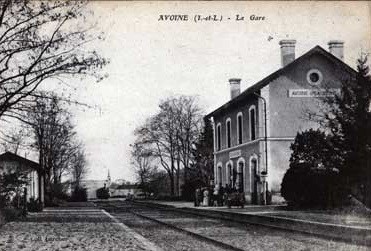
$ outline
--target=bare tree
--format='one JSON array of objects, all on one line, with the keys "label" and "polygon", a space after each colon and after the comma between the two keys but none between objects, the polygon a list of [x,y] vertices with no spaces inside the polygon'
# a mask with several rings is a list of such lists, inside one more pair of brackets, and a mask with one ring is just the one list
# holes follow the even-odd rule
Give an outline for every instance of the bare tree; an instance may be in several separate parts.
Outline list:
[{"label": "bare tree", "polygon": [[71,170],[75,187],[80,187],[81,180],[83,179],[88,172],[87,163],[85,152],[85,151],[82,144],[78,144],[80,145],[77,145],[77,150],[72,158],[70,158],[71,166]]},{"label": "bare tree", "polygon": [[101,57],[93,50],[88,50],[85,44],[102,37],[91,32],[93,27],[85,25],[86,9],[87,1],[40,1],[18,0],[1,0],[0,5],[0,117],[23,108],[20,104],[27,102],[29,97],[33,95],[46,80],[51,79],[55,82],[61,82],[61,77],[91,74],[99,79],[101,78],[97,70],[106,64],[106,60]]},{"label": "bare tree", "polygon": [[134,168],[134,170],[139,180],[140,186],[143,190],[146,197],[149,190],[149,184],[150,180],[154,177],[152,177],[157,170],[157,166],[153,165],[153,161],[154,157],[153,158],[152,152],[144,148],[141,144],[136,142],[132,146],[131,144],[132,149],[131,153],[132,159],[132,164]]},{"label": "bare tree", "polygon": [[[181,162],[184,169],[184,182],[187,182],[189,170],[194,161],[192,153],[193,149],[198,138],[201,132],[202,124],[202,111],[198,104],[197,99],[192,96],[181,96],[172,100],[173,105],[175,109],[175,113],[177,117],[177,140],[179,161]],[[178,175],[177,179],[179,180],[179,171],[177,175]]]},{"label": "bare tree", "polygon": [[149,152],[153,156],[158,159],[158,160],[168,175],[170,183],[170,188],[171,196],[174,196],[174,190],[175,186],[174,182],[175,168],[175,148],[175,136],[172,130],[169,130],[169,127],[172,123],[169,121],[164,121],[161,114],[157,114],[157,115],[149,119],[145,125],[135,130],[135,134],[137,138],[137,144],[140,144],[142,148]]},{"label": "bare tree", "polygon": [[8,132],[1,132],[1,137],[0,137],[2,141],[1,143],[2,147],[5,152],[9,151],[15,154],[18,154],[19,149],[23,147],[28,147],[29,145],[27,144],[28,138],[29,137],[28,132],[23,128],[18,129],[20,130],[15,130],[12,127],[12,131]]},{"label": "bare tree", "polygon": [[39,163],[42,171],[43,171],[45,191],[47,194],[53,196],[51,190],[54,184],[55,187],[60,184],[62,175],[68,173],[71,166],[71,161],[73,157],[79,149],[74,138],[76,138],[73,126],[71,122],[71,115],[62,105],[58,97],[52,94],[41,94],[41,96],[50,96],[53,98],[43,98],[39,97],[34,100],[34,105],[29,108],[26,114],[22,119],[24,123],[28,124],[34,139],[34,145],[33,145],[39,154]]},{"label": "bare tree", "polygon": [[178,97],[171,97],[161,102],[159,106],[160,110],[156,115],[148,119],[145,125],[135,131],[137,138],[137,144],[140,144],[158,160],[167,173],[170,181],[170,185],[171,195],[180,195],[180,175],[182,170],[186,171],[189,167],[192,160],[192,146],[196,140],[200,132],[201,122],[201,110],[198,106],[196,98],[187,96],[180,96]]}]

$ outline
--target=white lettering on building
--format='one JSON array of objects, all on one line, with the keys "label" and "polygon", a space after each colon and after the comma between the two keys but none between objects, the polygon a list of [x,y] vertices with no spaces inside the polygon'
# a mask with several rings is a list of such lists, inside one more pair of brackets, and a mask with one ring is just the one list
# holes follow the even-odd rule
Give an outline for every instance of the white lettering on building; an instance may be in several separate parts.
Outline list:
[{"label": "white lettering on building", "polygon": [[241,150],[237,150],[229,152],[229,157],[230,159],[240,157],[241,155]]},{"label": "white lettering on building", "polygon": [[289,89],[288,94],[289,97],[296,98],[319,97],[332,97],[340,94],[340,89]]}]

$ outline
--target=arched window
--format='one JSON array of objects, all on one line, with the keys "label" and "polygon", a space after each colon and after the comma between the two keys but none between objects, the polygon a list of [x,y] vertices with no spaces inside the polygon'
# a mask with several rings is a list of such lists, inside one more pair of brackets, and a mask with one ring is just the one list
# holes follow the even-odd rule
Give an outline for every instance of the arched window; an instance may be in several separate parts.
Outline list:
[{"label": "arched window", "polygon": [[237,144],[242,144],[243,132],[243,116],[242,112],[239,112],[237,115]]},{"label": "arched window", "polygon": [[234,167],[232,169],[232,177],[231,175],[232,181],[232,188],[236,188],[237,182],[238,181],[237,178],[238,174],[237,169],[238,168]]},{"label": "arched window", "polygon": [[217,128],[216,143],[217,141],[216,148],[217,150],[221,150],[221,124],[219,123],[217,124]]},{"label": "arched window", "polygon": [[217,183],[222,183],[222,165],[220,162],[217,167]]},{"label": "arched window", "polygon": [[237,177],[237,181],[238,187],[239,192],[244,192],[245,188],[244,176],[245,176],[244,172],[245,166],[245,162],[243,158],[240,158],[238,161]]},{"label": "arched window", "polygon": [[234,162],[230,161],[226,164],[226,178],[227,176],[226,184],[228,184],[232,186],[233,178],[233,163]]},{"label": "arched window", "polygon": [[249,122],[250,136],[250,140],[255,140],[256,138],[256,111],[255,106],[251,106],[249,110]]},{"label": "arched window", "polygon": [[226,121],[226,138],[227,148],[230,148],[231,146],[231,120],[229,117]]},{"label": "arched window", "polygon": [[257,198],[258,190],[258,184],[259,180],[258,171],[259,173],[258,166],[258,161],[256,155],[254,155],[250,157],[250,190],[252,198],[252,204],[257,204],[258,202],[258,196]]}]

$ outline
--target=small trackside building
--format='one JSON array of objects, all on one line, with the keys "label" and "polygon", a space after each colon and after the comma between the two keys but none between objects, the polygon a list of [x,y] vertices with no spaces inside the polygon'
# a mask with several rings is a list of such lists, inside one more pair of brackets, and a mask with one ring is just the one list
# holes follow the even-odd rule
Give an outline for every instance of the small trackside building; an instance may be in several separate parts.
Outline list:
[{"label": "small trackside building", "polygon": [[280,200],[280,190],[282,179],[289,166],[289,161],[291,153],[290,147],[297,133],[312,128],[316,129],[320,126],[315,122],[308,119],[308,111],[315,112],[319,110],[324,97],[336,93],[340,93],[341,83],[350,78],[356,72],[343,61],[343,41],[329,41],[329,52],[317,46],[295,59],[295,40],[283,40],[279,43],[281,50],[281,58],[282,68],[240,93],[240,78],[229,79],[231,94],[231,100],[206,116],[205,119],[212,122],[214,133],[213,137],[214,147],[214,171],[215,183],[220,184],[224,187],[228,185],[244,193],[247,202],[253,204],[264,204],[269,202],[267,194],[272,194],[274,200]]},{"label": "small trackside building", "polygon": [[7,173],[19,172],[25,174],[27,177],[27,185],[23,188],[27,188],[27,196],[26,198],[29,202],[31,198],[39,200],[40,202],[44,202],[43,173],[38,163],[22,157],[16,154],[10,152],[6,152],[0,155],[0,174]]}]

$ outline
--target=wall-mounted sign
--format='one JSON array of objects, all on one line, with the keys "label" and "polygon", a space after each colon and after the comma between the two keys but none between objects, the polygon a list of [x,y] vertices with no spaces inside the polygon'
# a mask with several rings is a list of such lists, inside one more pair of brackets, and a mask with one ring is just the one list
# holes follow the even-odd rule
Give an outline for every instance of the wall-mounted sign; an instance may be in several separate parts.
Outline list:
[{"label": "wall-mounted sign", "polygon": [[289,97],[293,97],[294,98],[299,97],[297,98],[314,97],[332,97],[336,95],[340,94],[340,89],[289,89],[288,94]]},{"label": "wall-mounted sign", "polygon": [[229,157],[230,159],[240,157],[241,155],[241,150],[237,150],[229,152]]}]

